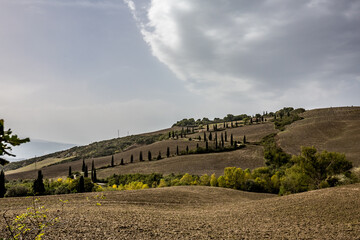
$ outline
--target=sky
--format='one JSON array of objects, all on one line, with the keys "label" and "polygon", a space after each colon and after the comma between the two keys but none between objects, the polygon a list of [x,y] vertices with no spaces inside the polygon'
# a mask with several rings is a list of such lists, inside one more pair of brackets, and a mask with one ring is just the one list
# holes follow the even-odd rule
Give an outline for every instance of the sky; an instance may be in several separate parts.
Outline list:
[{"label": "sky", "polygon": [[236,1],[226,0],[151,0],[0,0],[0,118],[5,119],[5,128],[10,128],[21,137],[82,145],[97,141],[123,136],[166,128],[184,118],[223,117],[227,114],[255,114],[287,107],[311,109],[326,107],[360,105],[360,0],[307,0],[301,1],[279,0]]}]

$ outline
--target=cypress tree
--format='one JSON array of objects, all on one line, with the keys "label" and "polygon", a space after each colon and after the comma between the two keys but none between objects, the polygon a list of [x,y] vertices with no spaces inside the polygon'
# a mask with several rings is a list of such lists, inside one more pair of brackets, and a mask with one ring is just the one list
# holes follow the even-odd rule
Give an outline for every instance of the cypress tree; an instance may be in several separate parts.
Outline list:
[{"label": "cypress tree", "polygon": [[93,174],[93,178],[94,178],[93,182],[96,183],[97,181],[96,168],[94,168]]},{"label": "cypress tree", "polygon": [[172,131],[172,138],[175,138],[175,133],[176,132]]},{"label": "cypress tree", "polygon": [[85,162],[83,158],[82,168],[82,172],[85,172]]},{"label": "cypress tree", "polygon": [[139,160],[140,162],[143,161],[142,151],[140,151],[139,156]]},{"label": "cypress tree", "polygon": [[199,144],[197,142],[196,149],[199,149]]},{"label": "cypress tree", "polygon": [[111,167],[114,167],[114,156],[112,154],[111,163]]},{"label": "cypress tree", "polygon": [[45,191],[45,187],[43,181],[43,177],[42,172],[40,169],[38,172],[38,175],[37,179],[34,180],[33,189],[34,194],[36,195],[40,195],[44,193]]},{"label": "cypress tree", "polygon": [[230,143],[232,147],[233,145],[233,134],[231,134],[230,139]]},{"label": "cypress tree", "polygon": [[199,134],[198,139],[200,142],[201,140],[201,136]]},{"label": "cypress tree", "polygon": [[157,158],[157,160],[160,160],[162,158],[161,155],[161,151],[159,151]]},{"label": "cypress tree", "polygon": [[152,159],[151,151],[149,149],[148,154],[148,160],[151,161]]},{"label": "cypress tree", "polygon": [[68,176],[69,178],[73,178],[72,174],[72,170],[70,165],[68,171]]},{"label": "cypress tree", "polygon": [[124,161],[122,157],[120,165],[124,165]]},{"label": "cypress tree", "polygon": [[225,140],[226,143],[227,141],[227,134],[226,130],[224,134]]},{"label": "cypress tree", "polygon": [[171,138],[171,132],[168,133],[168,138]]},{"label": "cypress tree", "polygon": [[190,152],[189,151],[189,147],[187,145],[186,147],[186,153]]},{"label": "cypress tree", "polygon": [[83,193],[85,190],[84,177],[82,176],[80,176],[79,182],[78,189],[77,189],[79,193]]},{"label": "cypress tree", "polygon": [[166,155],[169,159],[170,155],[170,149],[171,148],[167,147],[167,151]]},{"label": "cypress tree", "polygon": [[179,149],[177,145],[176,151],[176,155],[179,155]]},{"label": "cypress tree", "polygon": [[84,177],[88,177],[88,168],[86,164],[85,166]]},{"label": "cypress tree", "polygon": [[209,131],[209,124],[207,124],[207,131]]},{"label": "cypress tree", "polygon": [[203,138],[205,143],[207,141],[206,136],[206,132],[204,132],[204,137]]},{"label": "cypress tree", "polygon": [[244,145],[246,142],[246,136],[244,134],[243,141]]},{"label": "cypress tree", "polygon": [[209,140],[212,141],[212,133],[210,131],[209,136]]},{"label": "cypress tree", "polygon": [[5,175],[3,170],[1,170],[0,177],[0,198],[3,198],[6,192],[5,181]]},{"label": "cypress tree", "polygon": [[130,161],[130,163],[133,163],[133,154],[131,154]]},{"label": "cypress tree", "polygon": [[95,172],[94,159],[92,162],[91,177],[91,179],[94,183],[95,181]]}]

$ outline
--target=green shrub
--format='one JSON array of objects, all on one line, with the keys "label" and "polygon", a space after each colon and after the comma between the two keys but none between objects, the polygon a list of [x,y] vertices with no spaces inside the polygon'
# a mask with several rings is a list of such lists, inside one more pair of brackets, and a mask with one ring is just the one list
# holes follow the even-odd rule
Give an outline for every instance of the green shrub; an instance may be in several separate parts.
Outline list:
[{"label": "green shrub", "polygon": [[17,184],[8,188],[6,193],[5,196],[6,197],[17,197],[26,196],[30,195],[32,191],[30,190],[32,189],[27,186],[22,184]]}]

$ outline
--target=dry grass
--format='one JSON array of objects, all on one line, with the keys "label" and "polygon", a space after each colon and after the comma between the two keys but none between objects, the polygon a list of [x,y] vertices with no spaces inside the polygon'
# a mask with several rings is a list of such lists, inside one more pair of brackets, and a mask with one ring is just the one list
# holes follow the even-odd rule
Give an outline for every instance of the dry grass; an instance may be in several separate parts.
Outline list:
[{"label": "dry grass", "polygon": [[[228,189],[205,187],[178,187],[118,192],[105,192],[106,200],[95,200],[94,196],[100,193],[75,194],[60,196],[47,196],[41,197],[43,203],[49,210],[49,214],[56,212],[59,207],[57,203],[58,198],[68,199],[69,203],[65,207],[59,222],[51,230],[47,232],[46,239],[270,239],[358,239],[360,235],[360,205],[357,201],[360,197],[360,184],[343,187],[339,187],[280,197],[269,194],[250,193]],[[0,211],[9,210],[9,214],[18,214],[24,211],[32,199],[19,198],[0,199]],[[97,206],[95,202],[100,202],[102,206]],[[5,227],[2,221],[0,227]],[[5,236],[3,231],[0,236]]]},{"label": "dry grass", "polygon": [[321,151],[323,150],[341,152],[346,154],[347,159],[353,162],[355,166],[360,166],[360,149],[359,145],[360,139],[360,107],[347,107],[345,108],[331,108],[311,110],[304,113],[303,116],[305,119],[295,122],[287,127],[285,131],[278,134],[279,135],[278,142],[285,151],[292,154],[300,154],[300,146],[314,146]]}]

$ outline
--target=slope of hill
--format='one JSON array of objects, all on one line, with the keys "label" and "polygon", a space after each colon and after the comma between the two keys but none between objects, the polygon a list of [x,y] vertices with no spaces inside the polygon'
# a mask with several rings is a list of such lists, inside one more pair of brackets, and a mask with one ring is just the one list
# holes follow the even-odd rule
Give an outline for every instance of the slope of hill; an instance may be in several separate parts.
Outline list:
[{"label": "slope of hill", "polygon": [[[280,197],[269,194],[250,193],[228,189],[208,187],[175,187],[132,191],[112,192],[104,192],[105,199],[96,198],[100,193],[72,194],[60,197],[70,201],[65,205],[58,222],[49,230],[45,236],[50,239],[181,239],[328,239],[357,239],[360,235],[360,205],[357,201],[360,197],[360,184],[331,188]],[[0,211],[7,209],[7,215],[23,213],[31,203],[31,198],[6,198],[0,200]],[[49,210],[49,215],[56,214],[60,207],[57,200],[60,196],[42,196],[41,201]],[[2,220],[0,226],[3,230],[4,224]],[[4,232],[0,232],[0,237],[4,237]]]},{"label": "slope of hill", "polygon": [[[225,167],[234,166],[244,168],[256,168],[264,165],[263,154],[263,148],[260,146],[247,146],[246,148],[234,151],[220,153],[198,154],[193,154],[181,156],[176,156],[176,149],[178,146],[180,152],[185,152],[187,147],[191,150],[195,150],[197,145],[205,149],[205,142],[193,138],[189,139],[194,135],[190,135],[186,138],[170,139],[159,141],[146,145],[134,145],[120,153],[114,154],[115,165],[119,165],[122,158],[126,166],[118,166],[114,168],[102,169],[97,172],[99,177],[106,177],[116,173],[150,173],[155,172],[168,174],[173,172],[175,173],[210,174],[214,173],[218,174],[222,174]],[[247,125],[239,128],[227,129],[227,132],[234,132],[234,140],[241,141],[244,135],[249,136],[247,141],[259,141],[265,136],[276,131],[272,123],[265,123],[256,125]],[[82,163],[82,158],[77,160],[64,162],[60,164],[43,167],[42,170],[45,178],[53,178],[67,176],[69,165],[73,171],[81,171]],[[37,170],[33,169],[29,171],[19,171],[9,172],[6,177],[8,180],[21,178],[23,179],[30,178],[35,178],[37,175]],[[85,159],[85,163],[90,167],[93,159],[97,169],[111,165],[111,155],[107,156],[87,159]],[[160,151],[164,159],[158,161],[154,161],[148,162],[147,157],[148,151],[150,151],[155,159]],[[139,155],[141,151],[145,162],[139,162]],[[166,159],[166,153],[169,146],[171,157]],[[133,154],[134,163],[130,164],[130,158]],[[215,141],[211,141],[208,145],[213,146]],[[223,131],[218,131],[219,136]],[[231,144],[227,141],[226,145]]]},{"label": "slope of hill", "polygon": [[288,153],[296,155],[300,153],[300,146],[314,146],[320,151],[324,150],[345,153],[348,160],[353,162],[355,166],[360,166],[360,149],[359,145],[360,139],[360,107],[342,107],[340,108],[330,108],[310,110],[302,114],[303,120],[297,121],[286,127],[286,130],[278,134],[278,144]]}]

